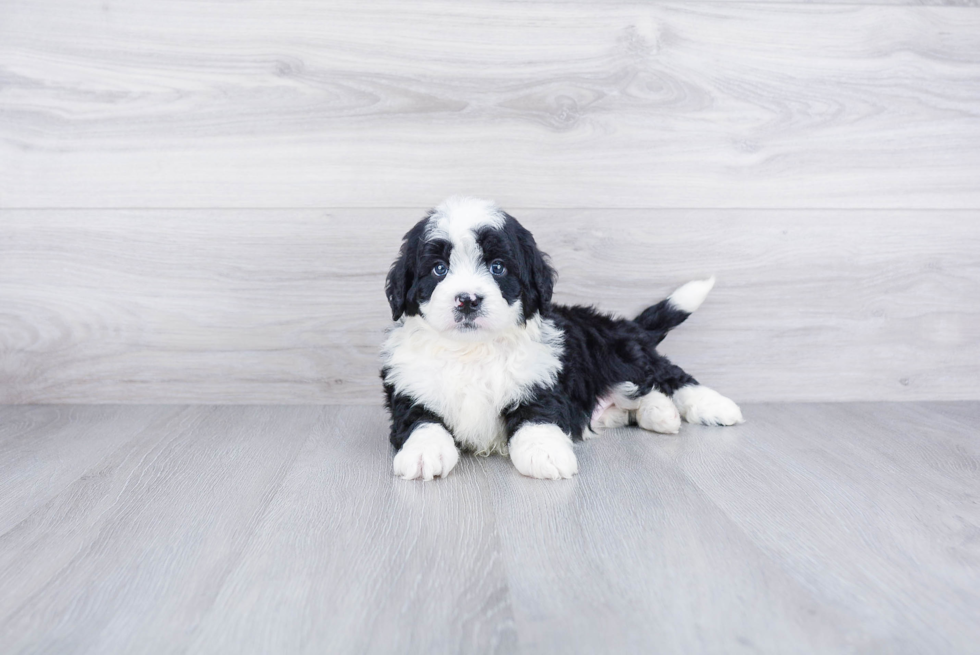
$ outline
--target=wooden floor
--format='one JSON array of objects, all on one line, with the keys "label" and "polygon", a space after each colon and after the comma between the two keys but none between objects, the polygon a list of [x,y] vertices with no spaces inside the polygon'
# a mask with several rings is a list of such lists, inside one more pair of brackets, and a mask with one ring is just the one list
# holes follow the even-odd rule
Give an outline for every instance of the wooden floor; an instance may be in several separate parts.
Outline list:
[{"label": "wooden floor", "polygon": [[768,652],[964,653],[980,651],[980,403],[954,403],[765,404],[745,406],[748,423],[728,429],[685,426],[677,437],[621,429],[578,447],[582,473],[573,481],[547,482],[521,478],[505,459],[464,457],[449,479],[419,484],[392,478],[382,409],[366,406],[0,406],[0,639],[5,653],[291,653],[298,652],[711,653]]}]

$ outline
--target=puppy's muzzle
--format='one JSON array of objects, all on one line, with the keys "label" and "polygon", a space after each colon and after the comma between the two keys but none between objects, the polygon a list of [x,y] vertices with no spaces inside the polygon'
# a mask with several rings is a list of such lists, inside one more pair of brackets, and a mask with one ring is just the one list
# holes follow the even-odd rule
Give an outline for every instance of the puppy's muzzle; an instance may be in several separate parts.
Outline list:
[{"label": "puppy's muzzle", "polygon": [[482,296],[463,293],[456,296],[455,301],[455,310],[459,319],[470,319],[478,314],[483,298]]}]

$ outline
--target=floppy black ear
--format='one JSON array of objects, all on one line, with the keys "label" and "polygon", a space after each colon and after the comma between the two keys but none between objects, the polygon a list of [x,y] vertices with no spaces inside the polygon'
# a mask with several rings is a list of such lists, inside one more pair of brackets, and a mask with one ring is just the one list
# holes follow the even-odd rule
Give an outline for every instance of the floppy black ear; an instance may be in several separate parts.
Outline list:
[{"label": "floppy black ear", "polygon": [[550,265],[546,254],[539,250],[531,233],[518,223],[513,217],[506,215],[510,220],[514,221],[516,236],[524,260],[521,273],[521,281],[524,289],[522,299],[526,319],[550,305],[557,273]]},{"label": "floppy black ear", "polygon": [[416,276],[418,250],[428,216],[414,226],[404,237],[397,258],[392,265],[387,276],[385,289],[392,313],[392,319],[397,321],[413,303],[411,299],[415,291],[414,287]]},{"label": "floppy black ear", "polygon": [[405,245],[403,244],[398,257],[389,270],[386,282],[385,290],[392,314],[392,320],[396,321],[404,314],[408,279],[410,274],[407,262]]}]

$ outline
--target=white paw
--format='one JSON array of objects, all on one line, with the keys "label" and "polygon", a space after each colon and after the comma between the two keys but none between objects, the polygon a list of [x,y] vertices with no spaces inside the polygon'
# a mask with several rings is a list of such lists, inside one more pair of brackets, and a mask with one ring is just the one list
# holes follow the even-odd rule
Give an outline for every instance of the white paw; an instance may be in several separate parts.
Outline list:
[{"label": "white paw", "polygon": [[602,413],[592,419],[591,424],[592,430],[598,432],[599,430],[620,428],[629,424],[629,410],[614,405],[610,405],[603,410]]},{"label": "white paw", "polygon": [[630,412],[638,407],[639,401],[635,399],[639,388],[631,382],[622,382],[610,387],[603,396],[598,399],[590,420],[590,428],[595,432],[607,429],[613,429],[630,425]]},{"label": "white paw", "polygon": [[681,417],[676,407],[669,397],[659,391],[653,390],[640,399],[639,406],[636,411],[637,424],[644,429],[666,434],[675,434],[680,430]]},{"label": "white paw", "polygon": [[420,478],[427,481],[439,476],[445,477],[457,465],[459,454],[451,434],[442,426],[434,423],[423,423],[416,428],[402,447],[396,454],[393,461],[393,468],[395,475],[407,480]]},{"label": "white paw", "polygon": [[737,404],[710,388],[700,385],[689,385],[678,390],[673,396],[673,400],[684,419],[691,423],[700,423],[706,425],[733,425],[744,421],[742,414]]},{"label": "white paw", "polygon": [[547,424],[526,424],[517,431],[510,440],[509,448],[511,460],[520,473],[527,476],[540,479],[553,479],[570,478],[578,472],[578,466],[571,439],[557,425]]}]

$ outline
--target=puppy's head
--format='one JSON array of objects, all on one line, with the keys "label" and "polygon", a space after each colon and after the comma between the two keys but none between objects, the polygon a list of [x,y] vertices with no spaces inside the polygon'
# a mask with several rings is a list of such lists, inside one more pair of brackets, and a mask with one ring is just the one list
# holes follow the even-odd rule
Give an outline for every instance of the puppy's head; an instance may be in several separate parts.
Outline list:
[{"label": "puppy's head", "polygon": [[469,339],[489,338],[507,328],[523,325],[551,301],[555,273],[527,230],[492,202],[470,198],[450,198],[434,209],[405,235],[399,254],[388,275],[386,289],[394,320],[407,316],[420,316],[433,328],[451,337]]}]

